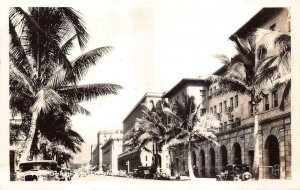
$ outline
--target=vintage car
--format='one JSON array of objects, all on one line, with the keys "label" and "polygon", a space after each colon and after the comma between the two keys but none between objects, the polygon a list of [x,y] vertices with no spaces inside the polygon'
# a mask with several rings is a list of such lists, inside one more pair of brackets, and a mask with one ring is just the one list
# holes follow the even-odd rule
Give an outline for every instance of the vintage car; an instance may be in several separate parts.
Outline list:
[{"label": "vintage car", "polygon": [[249,171],[250,169],[249,165],[242,164],[238,165],[234,164],[230,164],[225,167],[225,170],[218,175],[216,175],[216,180],[219,181],[237,181],[241,180],[242,181],[246,181],[252,179],[252,175]]},{"label": "vintage car", "polygon": [[20,181],[54,181],[59,180],[57,173],[57,162],[52,160],[39,160],[37,161],[30,161],[22,162],[19,164],[19,168],[17,171],[17,180]]},{"label": "vintage car", "polygon": [[160,168],[159,168],[157,172],[155,173],[153,178],[155,179],[162,180],[169,180],[171,176],[170,175],[169,173],[171,172],[167,172]]},{"label": "vintage car", "polygon": [[59,174],[59,180],[62,181],[70,181],[72,177],[72,174],[70,169],[68,168],[63,168],[65,167],[61,168],[57,170]]},{"label": "vintage car", "polygon": [[155,171],[156,170],[149,166],[140,166],[136,169],[134,169],[133,176],[134,178],[138,178],[153,179]]}]

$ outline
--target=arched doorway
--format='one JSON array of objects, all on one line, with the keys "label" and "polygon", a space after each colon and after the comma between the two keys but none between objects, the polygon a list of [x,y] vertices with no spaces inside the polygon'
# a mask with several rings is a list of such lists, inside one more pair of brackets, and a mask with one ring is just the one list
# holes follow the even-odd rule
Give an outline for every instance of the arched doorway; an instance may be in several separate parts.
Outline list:
[{"label": "arched doorway", "polygon": [[241,153],[241,148],[239,144],[240,143],[234,143],[233,148],[233,163],[236,164],[242,164]]},{"label": "arched doorway", "polygon": [[209,172],[211,177],[215,177],[216,172],[215,171],[215,152],[213,148],[210,148],[209,152],[210,158],[210,168]]},{"label": "arched doorway", "polygon": [[157,167],[160,167],[161,169],[161,156],[158,154],[156,154],[152,157],[153,161],[153,165]]},{"label": "arched doorway", "polygon": [[279,143],[277,139],[274,135],[271,135],[267,138],[264,150],[266,158],[265,159],[265,165],[269,166],[269,171],[265,171],[265,176],[274,179],[279,179],[280,177],[280,164]]},{"label": "arched doorway", "polygon": [[222,145],[220,149],[221,159],[221,168],[223,171],[228,163],[228,158],[227,160],[228,155],[226,147],[223,145]]},{"label": "arched doorway", "polygon": [[195,176],[198,177],[198,170],[196,156],[196,154],[193,150],[192,153],[192,163],[193,171]]},{"label": "arched doorway", "polygon": [[201,176],[204,177],[205,175],[205,154],[203,150],[200,151],[201,165]]},{"label": "arched doorway", "polygon": [[192,153],[192,163],[193,167],[195,165],[197,165],[196,162],[196,155],[194,151]]}]

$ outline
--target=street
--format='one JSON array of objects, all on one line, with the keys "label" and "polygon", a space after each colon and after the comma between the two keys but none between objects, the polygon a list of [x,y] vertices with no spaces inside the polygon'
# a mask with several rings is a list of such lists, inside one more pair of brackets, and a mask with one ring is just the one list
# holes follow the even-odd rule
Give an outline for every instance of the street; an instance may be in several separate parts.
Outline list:
[{"label": "street", "polygon": [[159,180],[147,179],[133,178],[121,177],[98,175],[89,175],[85,177],[78,177],[76,174],[71,180],[80,186],[84,186],[84,184],[94,187],[98,187],[99,185],[104,186],[108,189],[126,189],[130,188],[137,189],[162,189],[167,190],[172,188],[172,190],[177,189],[231,189],[259,189],[262,185],[266,187],[272,187],[272,189],[282,189],[286,186],[292,185],[287,181],[271,180],[249,181],[218,181],[214,178],[197,178],[194,180],[184,177],[180,180],[170,179],[172,180]]}]

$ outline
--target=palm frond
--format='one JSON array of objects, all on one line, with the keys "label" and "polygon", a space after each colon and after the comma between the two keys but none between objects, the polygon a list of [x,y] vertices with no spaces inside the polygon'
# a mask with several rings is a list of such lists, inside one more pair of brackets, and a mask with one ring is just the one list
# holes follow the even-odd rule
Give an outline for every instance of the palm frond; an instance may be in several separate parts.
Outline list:
[{"label": "palm frond", "polygon": [[225,65],[230,63],[230,58],[223,54],[216,54],[212,56],[217,59],[222,63],[225,64]]},{"label": "palm frond", "polygon": [[180,145],[181,144],[186,144],[184,143],[188,142],[188,137],[182,139],[172,138],[167,144],[167,146],[171,147],[172,146]]},{"label": "palm frond", "polygon": [[105,47],[101,47],[90,51],[84,54],[72,61],[73,68],[73,72],[74,72],[77,79],[78,80],[82,79],[84,77],[88,70],[92,65],[96,65],[97,61],[112,50],[113,48],[109,46]]},{"label": "palm frond", "polygon": [[66,97],[71,100],[78,102],[84,101],[88,101],[96,98],[100,96],[103,96],[111,94],[115,95],[117,94],[119,89],[122,89],[122,87],[115,84],[104,83],[100,84],[90,84],[84,85],[72,86],[62,87],[57,90],[59,94],[60,94],[64,97]]},{"label": "palm frond", "polygon": [[284,89],[282,97],[280,101],[280,105],[279,106],[280,110],[284,111],[285,105],[285,101],[288,97],[290,93],[291,85],[291,81],[290,79],[284,87]]},{"label": "palm frond", "polygon": [[41,89],[37,94],[36,100],[32,107],[31,108],[32,111],[35,111],[39,113],[42,111],[45,113],[49,112],[53,107],[56,107],[63,104],[67,104],[66,103],[62,97],[53,90],[51,89]]},{"label": "palm frond", "polygon": [[244,55],[249,55],[249,54],[251,51],[251,45],[248,39],[244,39],[240,38],[236,35],[235,34],[232,38],[233,43],[234,42],[233,46],[234,45],[238,52],[240,52]]},{"label": "palm frond", "polygon": [[83,21],[81,17],[80,17],[78,12],[77,12],[73,9],[69,7],[63,7],[58,9],[64,13],[66,19],[68,19],[70,23],[72,23],[73,26],[76,32],[76,35],[79,43],[79,47],[80,46],[82,50],[83,49],[88,41],[89,36],[87,32]]},{"label": "palm frond", "polygon": [[11,39],[10,42],[10,48],[9,53],[10,51],[10,57],[13,61],[17,68],[23,73],[28,76],[32,75],[33,71],[32,69],[29,61],[24,48],[21,43],[20,39],[16,31],[16,27],[12,22],[10,18],[9,21],[9,31]]},{"label": "palm frond", "polygon": [[78,113],[83,114],[88,116],[92,115],[91,114],[88,110],[76,103],[74,104],[69,104],[71,110],[74,114]]},{"label": "palm frond", "polygon": [[74,38],[75,40],[77,36],[76,34],[68,40],[62,45],[61,49],[61,53],[64,54],[68,54],[69,50],[73,47],[74,43],[73,45]]},{"label": "palm frond", "polygon": [[[16,66],[15,68],[14,62],[10,60],[9,69],[10,78],[14,79],[12,80],[18,81],[18,83],[22,86],[18,86],[29,90],[29,93],[30,91],[33,96],[34,92],[34,86],[35,86],[33,81],[27,76],[20,71]],[[12,56],[9,57],[12,58]],[[24,89],[23,90],[24,92]]]}]

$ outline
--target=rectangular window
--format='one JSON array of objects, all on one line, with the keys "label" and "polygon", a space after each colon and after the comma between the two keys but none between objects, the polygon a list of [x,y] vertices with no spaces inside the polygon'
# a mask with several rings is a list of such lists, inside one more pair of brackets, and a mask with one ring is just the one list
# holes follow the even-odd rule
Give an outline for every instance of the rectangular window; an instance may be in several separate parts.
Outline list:
[{"label": "rectangular window", "polygon": [[225,132],[227,129],[227,122],[224,122],[224,125],[223,128]]},{"label": "rectangular window", "polygon": [[222,103],[224,103],[224,112],[227,112],[227,101],[226,100]]},{"label": "rectangular window", "polygon": [[213,107],[210,108],[210,113],[213,113]]},{"label": "rectangular window", "polygon": [[233,97],[231,97],[230,100],[230,107],[233,108]]},{"label": "rectangular window", "polygon": [[200,90],[200,96],[205,96],[206,94],[206,90]]},{"label": "rectangular window", "polygon": [[212,88],[210,88],[210,95],[212,95]]},{"label": "rectangular window", "polygon": [[219,105],[219,113],[222,113],[222,101]]},{"label": "rectangular window", "polygon": [[235,118],[235,123],[236,127],[237,127],[241,125],[241,121],[240,118]]},{"label": "rectangular window", "polygon": [[206,90],[200,90],[200,98],[203,100],[207,99],[206,98]]},{"label": "rectangular window", "polygon": [[269,94],[268,94],[264,97],[263,102],[264,100],[264,111],[270,110],[269,109]]},{"label": "rectangular window", "polygon": [[238,106],[238,95],[236,95],[235,98],[235,108],[239,107]]},{"label": "rectangular window", "polygon": [[201,114],[200,112],[201,116],[205,114],[206,113],[206,109],[204,108],[205,109],[201,109]]},{"label": "rectangular window", "polygon": [[214,114],[218,113],[217,112],[217,106],[214,106]]},{"label": "rectangular window", "polygon": [[252,116],[253,114],[253,106],[251,101],[248,102],[248,108],[249,106],[248,110],[249,108],[249,115]]},{"label": "rectangular window", "polygon": [[273,108],[279,107],[278,106],[278,91],[276,90],[277,91],[273,91],[272,94],[272,98]]}]

